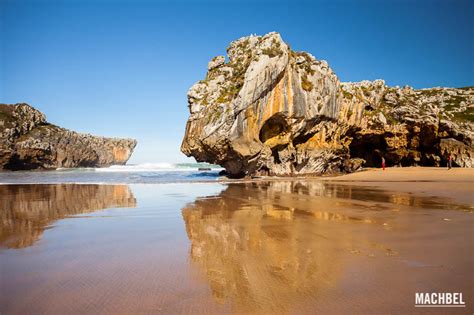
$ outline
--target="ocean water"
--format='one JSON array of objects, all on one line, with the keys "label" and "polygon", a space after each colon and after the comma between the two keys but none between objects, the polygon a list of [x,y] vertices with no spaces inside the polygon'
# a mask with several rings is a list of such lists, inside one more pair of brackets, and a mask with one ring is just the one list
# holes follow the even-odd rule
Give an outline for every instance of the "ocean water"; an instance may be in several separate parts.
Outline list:
[{"label": "ocean water", "polygon": [[[60,169],[49,171],[28,171],[6,172],[0,172],[0,184],[40,184],[73,183],[108,184],[173,183],[202,182],[210,182],[215,181],[220,177],[218,173],[224,169],[219,166],[202,163],[179,163],[175,164],[167,163],[146,163],[144,164],[135,164],[120,166],[113,166],[105,168],[90,168]],[[210,168],[210,171],[199,171],[199,168]]]}]

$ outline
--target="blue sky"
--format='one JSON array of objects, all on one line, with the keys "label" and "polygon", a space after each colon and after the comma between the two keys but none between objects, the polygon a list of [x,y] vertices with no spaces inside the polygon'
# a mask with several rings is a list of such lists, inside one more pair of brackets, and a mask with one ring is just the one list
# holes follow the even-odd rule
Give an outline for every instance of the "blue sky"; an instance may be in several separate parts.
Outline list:
[{"label": "blue sky", "polygon": [[90,1],[86,0],[42,1],[0,0],[0,102],[7,103],[27,102],[44,112],[52,123],[75,130],[99,135],[136,138],[139,143],[130,163],[189,161],[179,150],[188,114],[186,92],[192,84],[205,76],[207,63],[214,55],[224,54],[229,42],[243,36],[278,31],[294,50],[308,51],[317,58],[327,60],[342,81],[384,78],[389,85],[409,85],[419,88],[438,86],[460,87],[474,85],[473,65],[474,13],[472,1],[277,1],[187,1]]}]

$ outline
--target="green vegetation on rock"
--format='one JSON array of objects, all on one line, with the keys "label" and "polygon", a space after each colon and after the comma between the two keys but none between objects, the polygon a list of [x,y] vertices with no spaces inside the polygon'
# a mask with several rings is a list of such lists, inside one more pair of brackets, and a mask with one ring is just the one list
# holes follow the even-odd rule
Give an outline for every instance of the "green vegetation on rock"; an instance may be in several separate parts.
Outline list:
[{"label": "green vegetation on rock", "polygon": [[278,56],[280,56],[284,53],[283,52],[280,46],[281,46],[280,42],[279,42],[274,39],[272,41],[272,45],[268,48],[266,48],[262,49],[262,53],[269,56],[271,58]]},{"label": "green vegetation on rock", "polygon": [[311,81],[308,80],[308,78],[306,74],[302,74],[304,75],[301,78],[301,86],[303,89],[304,90],[309,92],[310,91],[313,89],[313,85]]},{"label": "green vegetation on rock", "polygon": [[353,94],[352,94],[349,92],[343,89],[342,90],[342,91],[344,98],[348,99],[352,99],[353,98]]},{"label": "green vegetation on rock", "polygon": [[458,121],[468,121],[472,123],[474,123],[474,108],[470,107],[471,108],[467,108],[465,111],[461,112],[454,112],[453,114],[453,118]]}]

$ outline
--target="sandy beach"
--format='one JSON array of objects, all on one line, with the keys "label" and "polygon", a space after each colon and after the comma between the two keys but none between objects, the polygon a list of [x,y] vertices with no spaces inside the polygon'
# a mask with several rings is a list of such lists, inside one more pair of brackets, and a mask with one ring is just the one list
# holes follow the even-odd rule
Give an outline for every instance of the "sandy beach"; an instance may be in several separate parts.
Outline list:
[{"label": "sandy beach", "polygon": [[40,185],[0,185],[1,226],[0,257],[2,264],[2,290],[0,308],[3,314],[48,313],[87,313],[240,314],[334,314],[445,313],[446,309],[415,308],[415,292],[461,292],[466,306],[449,310],[456,314],[470,314],[473,310],[473,230],[474,226],[473,173],[472,169],[390,168],[384,171],[373,169],[345,176],[301,179],[286,178],[228,183],[135,184],[131,185],[50,184]]},{"label": "sandy beach", "polygon": [[362,182],[366,181],[375,182],[412,182],[416,181],[421,182],[439,181],[446,182],[474,182],[474,169],[470,168],[453,168],[450,170],[444,167],[393,167],[384,169],[376,168],[369,168],[355,173],[334,177],[324,177],[323,180],[340,181],[355,181]]},{"label": "sandy beach", "polygon": [[384,171],[380,169],[368,169],[358,172],[341,176],[331,177],[325,177],[321,180],[340,183],[351,183],[363,186],[375,186],[384,189],[407,192],[418,193],[434,196],[440,196],[454,199],[461,202],[474,204],[474,169],[470,168],[454,168],[448,171],[446,168],[426,167],[406,167],[402,168],[386,168]]}]

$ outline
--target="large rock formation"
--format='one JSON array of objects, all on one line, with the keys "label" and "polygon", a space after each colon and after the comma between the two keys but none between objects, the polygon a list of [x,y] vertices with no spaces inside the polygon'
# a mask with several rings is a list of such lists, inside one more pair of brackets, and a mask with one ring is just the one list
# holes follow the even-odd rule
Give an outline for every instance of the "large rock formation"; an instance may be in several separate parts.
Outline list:
[{"label": "large rock formation", "polygon": [[326,62],[318,60],[309,53],[292,51],[276,32],[263,36],[248,36],[231,43],[227,50],[228,61],[222,56],[215,57],[209,63],[206,78],[192,86],[188,93],[190,115],[181,149],[188,156],[193,156],[197,161],[215,163],[225,167],[230,176],[319,174],[354,171],[363,165],[372,166],[379,165],[381,158],[385,158],[388,165],[440,165],[445,163],[449,154],[453,155],[455,165],[471,168],[474,164],[473,144],[474,88],[438,88],[415,90],[409,87],[389,87],[381,80],[352,83],[341,83]]},{"label": "large rock formation", "polygon": [[0,104],[0,170],[54,169],[61,167],[104,167],[116,164],[125,164],[131,155],[136,145],[136,140],[130,139],[107,138],[77,133],[51,124],[47,122],[44,114],[27,104],[18,104],[12,105]]}]

